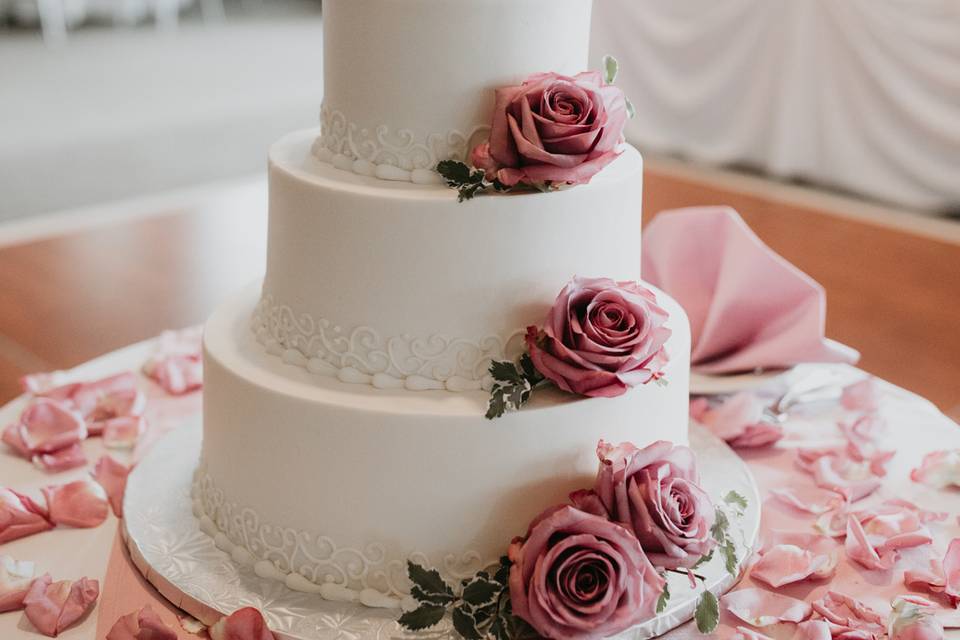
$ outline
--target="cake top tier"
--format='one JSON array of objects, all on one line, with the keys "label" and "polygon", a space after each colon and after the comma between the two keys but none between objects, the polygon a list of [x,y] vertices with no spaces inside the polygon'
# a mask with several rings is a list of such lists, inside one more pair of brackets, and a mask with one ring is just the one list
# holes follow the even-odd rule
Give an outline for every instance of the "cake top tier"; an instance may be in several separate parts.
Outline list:
[{"label": "cake top tier", "polygon": [[324,0],[324,102],[322,114],[323,135],[314,149],[345,164],[359,160],[375,165],[392,165],[406,171],[432,170],[440,159],[465,159],[471,142],[485,137],[489,127],[496,87],[517,84],[533,73],[551,71],[572,75],[587,69],[592,0]]}]

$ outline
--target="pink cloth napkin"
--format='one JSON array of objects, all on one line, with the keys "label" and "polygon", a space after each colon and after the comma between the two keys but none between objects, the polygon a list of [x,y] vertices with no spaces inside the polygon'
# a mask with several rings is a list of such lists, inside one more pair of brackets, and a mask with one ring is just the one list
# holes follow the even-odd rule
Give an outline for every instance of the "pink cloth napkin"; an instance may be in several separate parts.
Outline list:
[{"label": "pink cloth napkin", "polygon": [[766,246],[732,208],[719,206],[684,208],[661,213],[643,230],[642,269],[644,280],[660,288],[676,299],[688,314],[692,332],[692,365],[696,371],[708,374],[724,374],[751,370],[785,368],[803,362],[856,362],[860,354],[853,349],[824,337],[826,301],[822,286]]}]

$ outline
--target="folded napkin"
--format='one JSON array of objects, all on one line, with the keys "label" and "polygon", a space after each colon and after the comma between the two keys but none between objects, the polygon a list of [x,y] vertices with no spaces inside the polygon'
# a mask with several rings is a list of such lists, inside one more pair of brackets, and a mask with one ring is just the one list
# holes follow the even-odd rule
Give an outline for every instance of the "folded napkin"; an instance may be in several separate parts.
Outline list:
[{"label": "folded napkin", "polygon": [[688,314],[692,332],[692,367],[700,373],[723,374],[763,369],[786,368],[802,362],[857,362],[858,351],[824,337],[826,301],[822,286],[766,246],[734,210],[728,207],[691,207],[660,213],[642,232],[642,272],[644,280],[660,288],[677,300]]}]

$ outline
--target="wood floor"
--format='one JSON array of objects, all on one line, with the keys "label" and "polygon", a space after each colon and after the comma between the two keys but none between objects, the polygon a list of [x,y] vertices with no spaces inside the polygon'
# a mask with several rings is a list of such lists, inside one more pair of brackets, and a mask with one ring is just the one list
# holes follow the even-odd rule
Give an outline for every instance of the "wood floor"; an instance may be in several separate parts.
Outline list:
[{"label": "wood floor", "polygon": [[[18,377],[31,371],[69,367],[167,328],[200,323],[225,295],[257,278],[264,266],[266,212],[264,195],[230,199],[225,192],[222,206],[212,206],[209,197],[156,214],[72,231],[66,235],[0,248],[0,402],[18,394]],[[944,233],[931,233],[929,224],[901,217],[895,226],[858,215],[841,200],[786,197],[780,189],[759,189],[648,161],[644,187],[644,211],[648,214],[682,206],[723,203],[735,207],[769,245],[823,284],[828,292],[828,335],[862,351],[862,368],[931,399],[956,419],[960,414],[960,235],[943,226]]]}]

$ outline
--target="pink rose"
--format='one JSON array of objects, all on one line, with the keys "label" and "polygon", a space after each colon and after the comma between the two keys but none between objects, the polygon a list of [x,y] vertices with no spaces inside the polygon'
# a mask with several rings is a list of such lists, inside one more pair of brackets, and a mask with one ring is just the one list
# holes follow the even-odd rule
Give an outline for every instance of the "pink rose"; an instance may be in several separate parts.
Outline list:
[{"label": "pink rose", "polygon": [[635,535],[654,564],[666,568],[690,567],[711,550],[715,543],[710,532],[715,520],[715,509],[710,499],[701,487],[693,451],[687,447],[674,445],[666,441],[658,441],[643,449],[624,443],[616,447],[601,441],[596,449],[601,462],[594,490],[590,492],[576,492],[570,497],[578,507],[609,518],[623,526]]},{"label": "pink rose", "polygon": [[526,342],[534,365],[543,375],[565,391],[587,396],[612,397],[622,395],[627,388],[646,383],[658,377],[667,361],[664,345],[671,333],[664,325],[669,315],[658,305],[654,293],[635,282],[616,282],[607,278],[587,278],[575,277],[561,292],[552,307],[541,332],[534,327],[528,328]]},{"label": "pink rose", "polygon": [[525,539],[515,539],[508,550],[512,564],[509,579],[510,596],[513,612],[525,620],[543,637],[558,639],[573,638],[600,638],[615,634],[653,616],[665,582],[650,563],[636,538],[621,526],[568,505],[550,508],[535,519]]},{"label": "pink rose", "polygon": [[497,90],[489,147],[479,155],[489,154],[490,163],[476,164],[477,156],[472,156],[476,166],[496,175],[501,182],[511,187],[519,183],[534,184],[550,182],[573,184],[587,183],[600,170],[618,155],[616,148],[623,138],[623,131],[628,117],[625,96],[619,88],[604,84],[600,72],[585,72],[572,77],[549,73],[532,75],[521,86],[505,87]]}]

